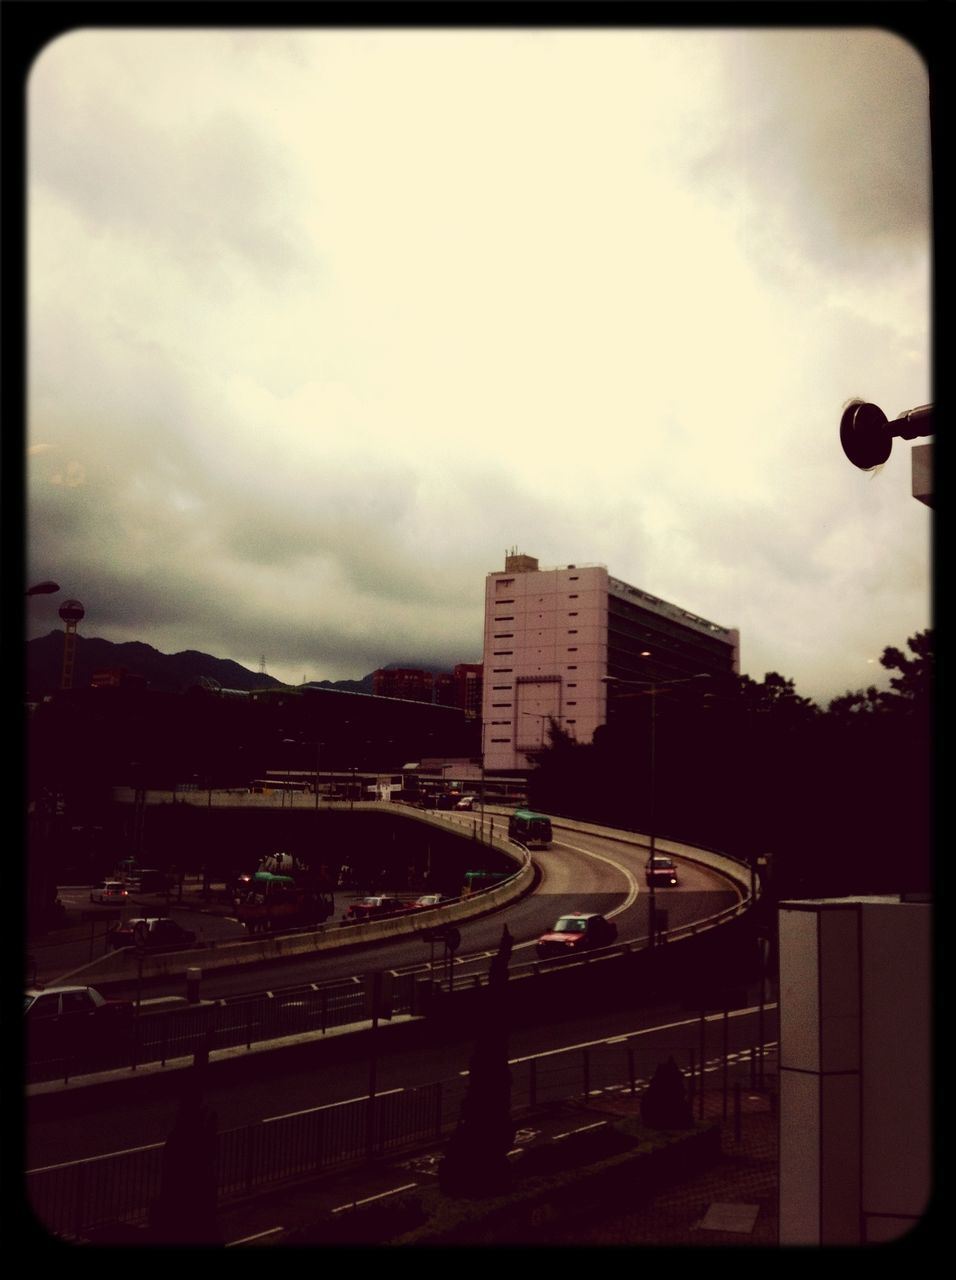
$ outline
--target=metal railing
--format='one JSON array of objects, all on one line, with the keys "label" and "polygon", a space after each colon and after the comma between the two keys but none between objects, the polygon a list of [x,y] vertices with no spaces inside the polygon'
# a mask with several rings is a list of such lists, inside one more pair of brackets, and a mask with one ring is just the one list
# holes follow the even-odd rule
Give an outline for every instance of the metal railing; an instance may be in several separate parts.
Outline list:
[{"label": "metal railing", "polygon": [[[29,1055],[26,1070],[27,1084],[70,1079],[95,1072],[136,1068],[152,1063],[165,1064],[190,1055],[201,1049],[215,1050],[256,1044],[309,1033],[324,1033],[333,1028],[360,1024],[370,1018],[364,986],[354,982],[340,986],[274,995],[228,1003],[188,1006],[166,1012],[141,1015],[134,1019],[129,1034],[100,1046],[78,1047],[67,1053]],[[411,1013],[413,1007],[415,974],[397,975],[393,980],[391,1016]]]},{"label": "metal railing", "polygon": [[[219,1133],[215,1176],[219,1203],[249,1198],[262,1191],[440,1142],[456,1129],[468,1078],[458,1077],[346,1103],[321,1106],[297,1115],[259,1122]],[[648,1047],[635,1036],[614,1042],[542,1054],[511,1062],[511,1100],[513,1117],[528,1116],[551,1103],[618,1093],[641,1094],[657,1066],[669,1056],[681,1067],[690,1104],[702,1116],[704,1091],[722,1090],[724,1120],[729,1119],[741,1086],[776,1094],[777,1044],[753,1045],[746,1050],[710,1055],[688,1046]],[[54,1236],[75,1240],[107,1224],[147,1225],[162,1188],[163,1143],[31,1171],[25,1175],[29,1202],[41,1226]]]}]

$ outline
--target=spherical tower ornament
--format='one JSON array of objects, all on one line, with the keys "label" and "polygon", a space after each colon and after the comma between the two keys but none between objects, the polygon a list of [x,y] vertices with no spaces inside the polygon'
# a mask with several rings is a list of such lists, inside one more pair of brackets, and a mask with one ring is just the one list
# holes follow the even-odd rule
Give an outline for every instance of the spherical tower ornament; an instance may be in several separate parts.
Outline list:
[{"label": "spherical tower ornament", "polygon": [[69,599],[62,604],[58,612],[60,617],[65,622],[64,635],[64,650],[61,683],[61,689],[72,689],[77,625],[86,612],[79,600]]},{"label": "spherical tower ornament", "polygon": [[85,613],[85,610],[81,602],[75,599],[69,599],[62,604],[58,610],[59,616],[65,623],[74,625],[82,619]]}]

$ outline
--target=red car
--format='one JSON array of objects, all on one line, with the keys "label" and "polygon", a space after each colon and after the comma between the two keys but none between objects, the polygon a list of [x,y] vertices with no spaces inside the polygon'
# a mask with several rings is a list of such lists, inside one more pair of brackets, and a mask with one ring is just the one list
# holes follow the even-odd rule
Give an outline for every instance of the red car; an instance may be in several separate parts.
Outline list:
[{"label": "red car", "polygon": [[386,896],[369,896],[351,903],[346,913],[346,919],[351,922],[360,922],[392,915],[403,912],[407,909],[406,904],[396,897]]},{"label": "red car", "polygon": [[614,942],[617,936],[617,927],[602,915],[595,913],[574,912],[560,917],[551,931],[542,935],[535,944],[539,958],[576,954],[585,950],[607,946]]}]

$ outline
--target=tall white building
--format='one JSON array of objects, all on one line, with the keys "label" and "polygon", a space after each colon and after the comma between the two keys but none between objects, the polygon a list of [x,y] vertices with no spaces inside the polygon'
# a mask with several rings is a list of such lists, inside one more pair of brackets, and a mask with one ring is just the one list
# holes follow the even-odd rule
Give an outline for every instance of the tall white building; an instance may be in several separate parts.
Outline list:
[{"label": "tall white building", "polygon": [[608,689],[603,677],[656,681],[703,673],[739,672],[739,632],[710,622],[612,577],[603,565],[572,566],[542,570],[534,556],[507,554],[503,572],[491,572],[486,579],[484,644],[483,749],[485,771],[527,771],[529,754],[545,744],[551,718],[579,742],[589,743],[596,728],[607,721]]}]

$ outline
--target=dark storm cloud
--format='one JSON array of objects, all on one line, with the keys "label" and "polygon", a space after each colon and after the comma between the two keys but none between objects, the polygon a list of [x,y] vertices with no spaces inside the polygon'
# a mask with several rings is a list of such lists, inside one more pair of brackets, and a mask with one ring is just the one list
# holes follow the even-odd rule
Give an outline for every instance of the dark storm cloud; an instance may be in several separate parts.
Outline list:
[{"label": "dark storm cloud", "polygon": [[783,232],[812,257],[827,259],[879,251],[887,247],[922,249],[928,236],[930,209],[928,91],[926,70],[918,53],[902,39],[884,30],[827,30],[748,32],[745,40],[734,41],[727,114],[718,116],[705,133],[713,143],[692,167],[698,177],[722,193],[727,201],[749,206],[748,234],[756,245]]},{"label": "dark storm cloud", "polygon": [[44,136],[44,145],[31,153],[31,178],[38,192],[45,187],[87,224],[98,239],[113,234],[148,246],[199,279],[228,290],[229,273],[237,261],[261,283],[273,285],[295,273],[313,269],[296,248],[297,235],[290,223],[286,199],[296,188],[296,180],[279,159],[281,152],[257,131],[249,116],[220,108],[188,130],[170,130],[163,121],[139,115],[133,102],[119,114],[109,92],[88,94],[81,107],[63,91],[43,80],[31,103],[31,127]]}]

